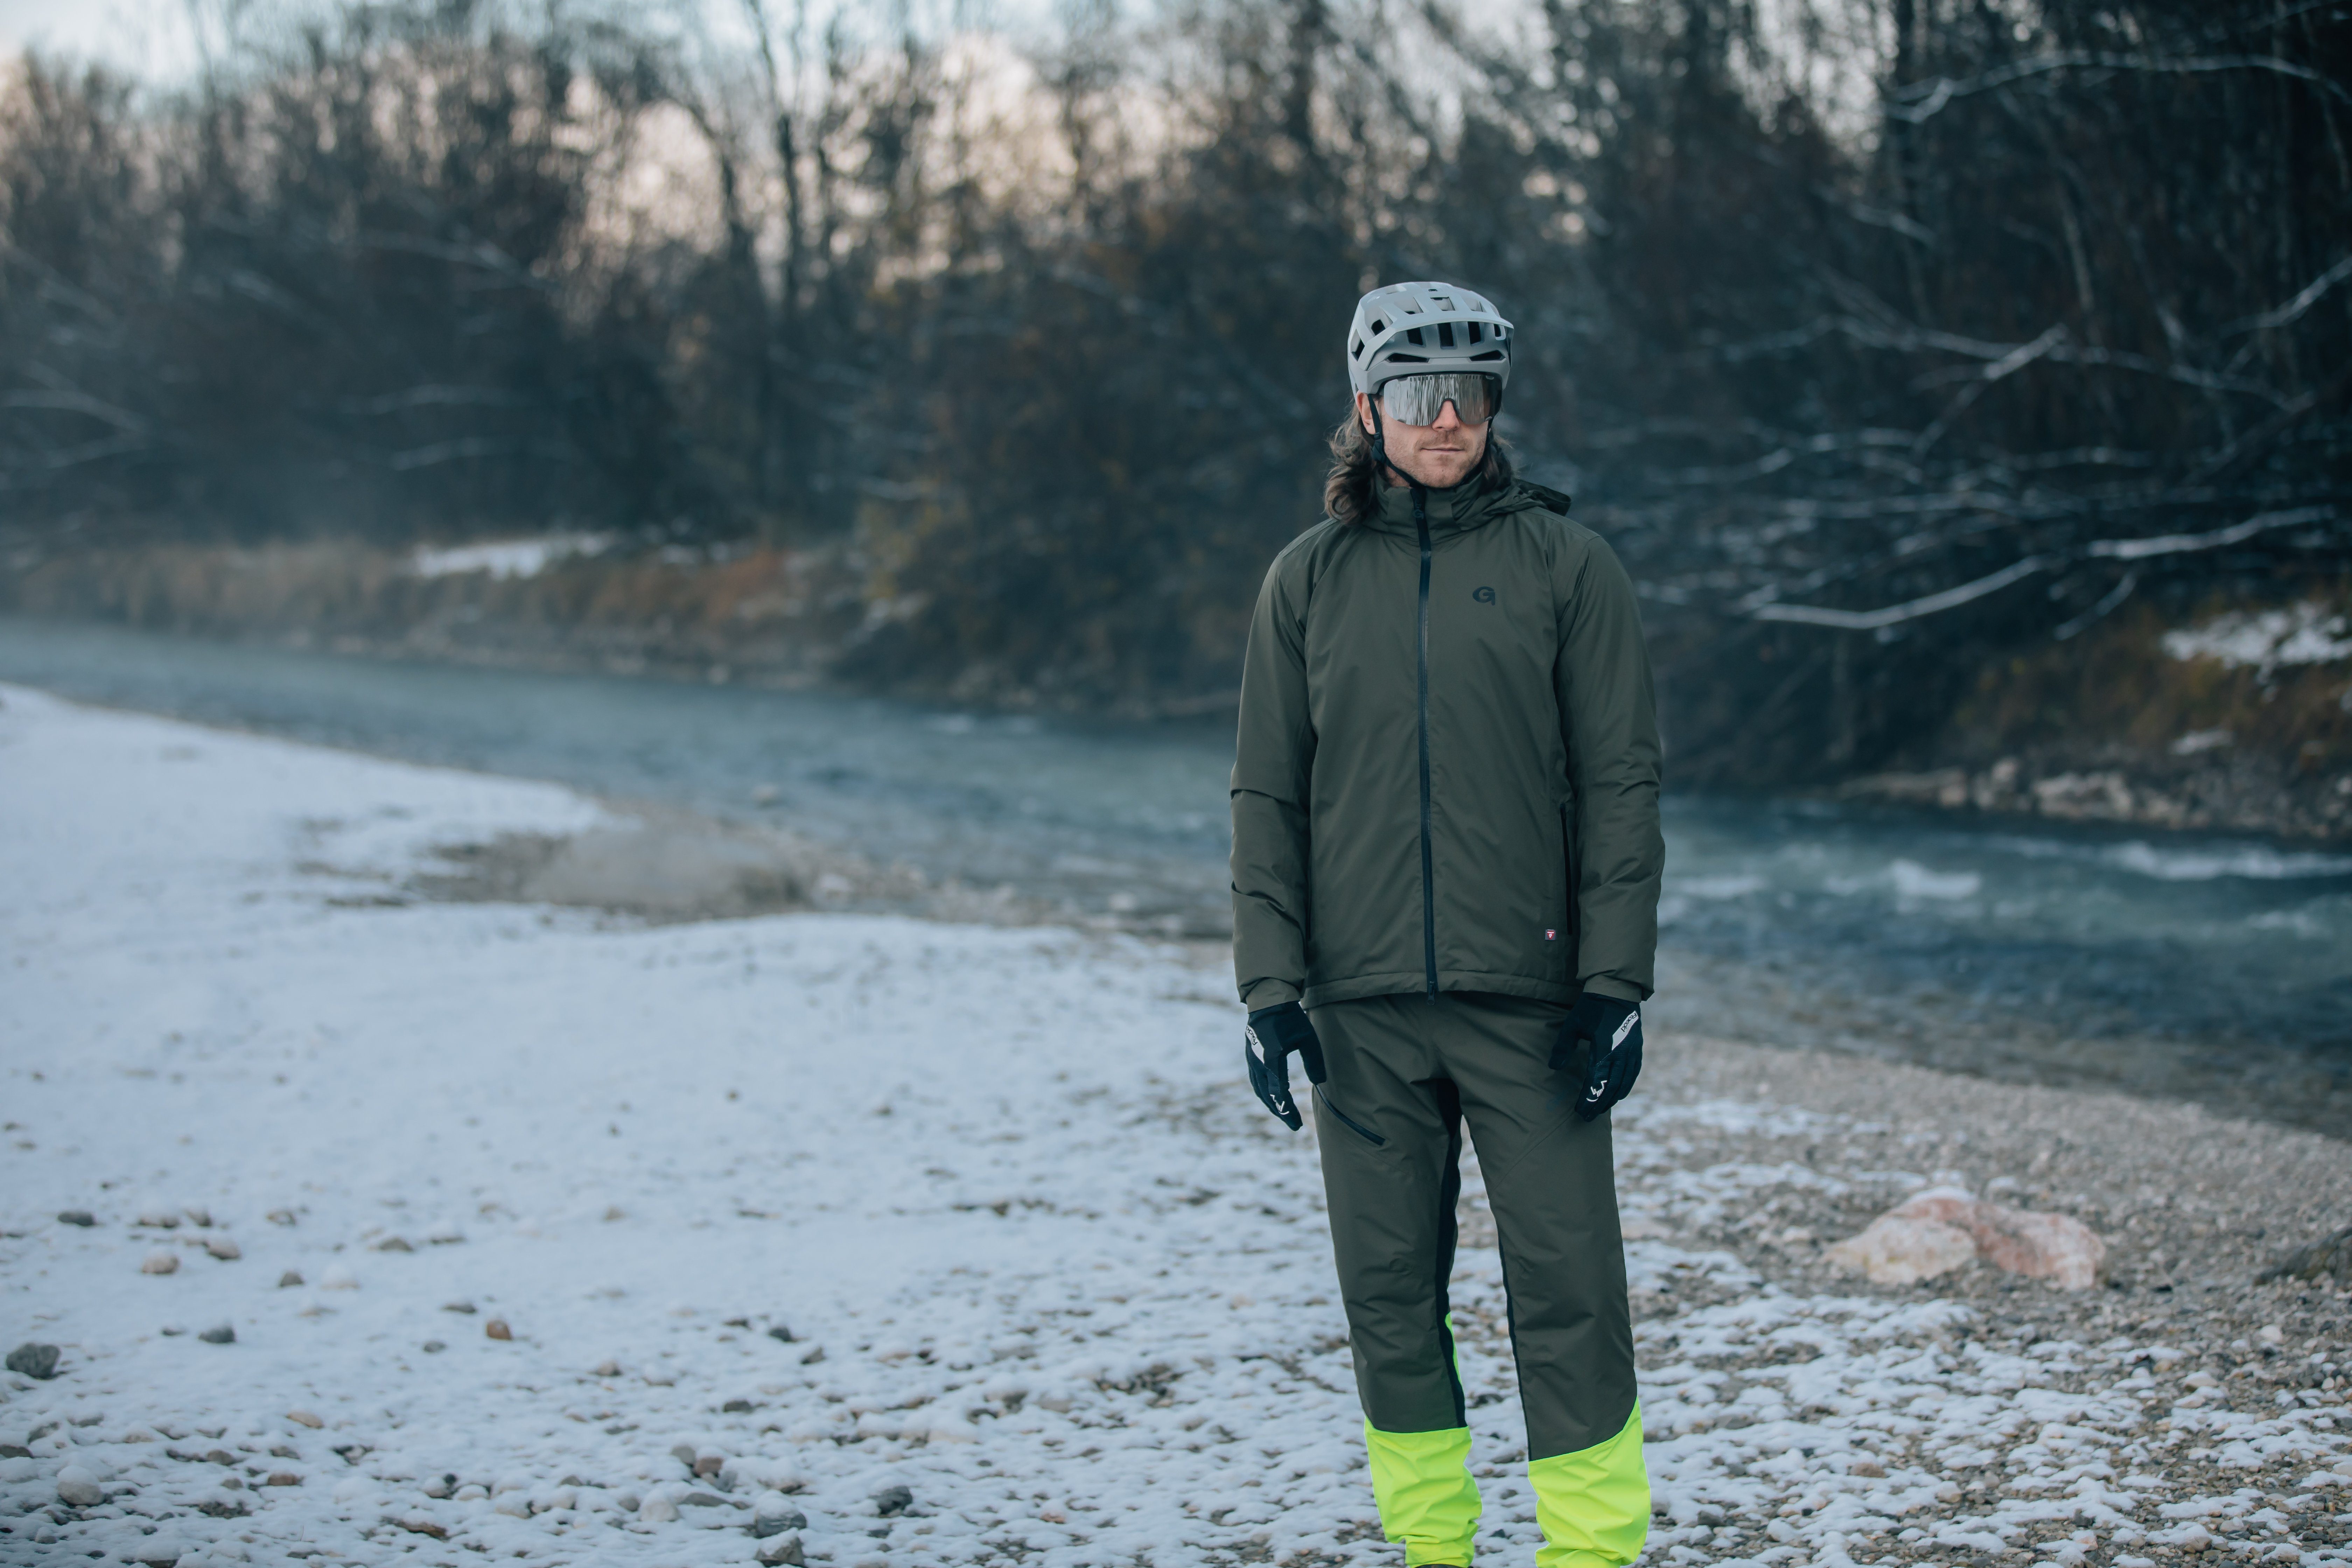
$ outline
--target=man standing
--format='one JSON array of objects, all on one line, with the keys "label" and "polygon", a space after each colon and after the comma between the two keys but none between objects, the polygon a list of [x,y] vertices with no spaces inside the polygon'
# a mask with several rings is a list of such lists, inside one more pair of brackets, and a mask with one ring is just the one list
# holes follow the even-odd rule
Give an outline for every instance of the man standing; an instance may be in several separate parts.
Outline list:
[{"label": "man standing", "polygon": [[1354,409],[1334,436],[1326,518],[1281,552],[1265,580],[1248,639],[1233,793],[1236,982],[1249,1015],[1249,1072],[1259,1097],[1296,1130],[1286,1056],[1299,1053],[1309,1082],[1378,1509],[1410,1564],[1469,1565],[1480,1508],[1448,1312],[1463,1122],[1475,1141],[1499,1236],[1546,1568],[1599,1568],[1633,1562],[1644,1541],[1650,1509],[1607,1114],[1640,1070],[1640,1003],[1650,995],[1663,850],[1657,815],[1660,760],[1650,673],[1630,581],[1607,544],[1567,518],[1568,498],[1517,479],[1490,426],[1511,372],[1512,328],[1484,298],[1444,283],[1412,282],[1376,289],[1359,302],[1347,343]]}]

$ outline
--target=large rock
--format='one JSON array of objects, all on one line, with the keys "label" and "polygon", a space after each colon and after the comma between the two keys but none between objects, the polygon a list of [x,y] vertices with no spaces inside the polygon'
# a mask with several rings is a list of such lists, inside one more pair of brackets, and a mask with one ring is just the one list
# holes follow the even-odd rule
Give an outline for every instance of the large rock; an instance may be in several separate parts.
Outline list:
[{"label": "large rock", "polygon": [[[2105,1258],[2105,1242],[2086,1226],[2066,1215],[2025,1211],[1979,1199],[1961,1188],[1946,1186],[1925,1189],[1881,1217],[1858,1236],[1824,1254],[1832,1264],[1865,1273],[1874,1283],[1899,1284],[1933,1278],[1977,1255],[2005,1271],[2050,1279],[2067,1289],[2084,1289],[2095,1284]],[[1956,1237],[1968,1243],[1968,1250],[1954,1258]]]},{"label": "large rock", "polygon": [[2005,1271],[2050,1279],[2071,1291],[2093,1287],[2105,1259],[2105,1245],[2088,1226],[2066,1215],[2021,1210],[1979,1199],[1957,1187],[1935,1187],[1920,1192],[1890,1213],[1929,1219],[1968,1230],[1984,1259]]},{"label": "large rock", "polygon": [[2068,1290],[2084,1290],[2095,1285],[2105,1254],[2105,1243],[2084,1223],[2063,1215],[2024,1211],[1988,1203],[1979,1204],[1977,1223],[1970,1227],[1984,1258],[2008,1272],[2049,1279]]},{"label": "large rock", "polygon": [[1904,1285],[1938,1277],[1974,1259],[1978,1245],[1969,1231],[1932,1218],[1891,1214],[1878,1218],[1858,1235],[1827,1249],[1823,1257],[1832,1266],[1865,1275],[1874,1284]]}]

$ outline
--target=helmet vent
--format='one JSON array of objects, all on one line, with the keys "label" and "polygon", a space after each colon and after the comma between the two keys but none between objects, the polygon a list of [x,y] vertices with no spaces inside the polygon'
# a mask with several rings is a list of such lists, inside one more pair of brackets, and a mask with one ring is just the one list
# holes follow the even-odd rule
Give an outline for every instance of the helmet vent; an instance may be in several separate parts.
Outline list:
[{"label": "helmet vent", "polygon": [[1474,363],[1496,361],[1507,357],[1501,349],[1493,349],[1470,356]]},{"label": "helmet vent", "polygon": [[1452,322],[1438,323],[1439,347],[1449,348],[1456,347]]},{"label": "helmet vent", "polygon": [[1423,335],[1423,330],[1420,328],[1408,329],[1405,335],[1408,341],[1417,346],[1427,346]]},{"label": "helmet vent", "polygon": [[1470,343],[1475,344],[1481,341],[1482,333],[1482,324],[1476,321],[1467,322],[1467,339]]},{"label": "helmet vent", "polygon": [[1389,363],[1429,363],[1426,356],[1396,352],[1385,356]]}]

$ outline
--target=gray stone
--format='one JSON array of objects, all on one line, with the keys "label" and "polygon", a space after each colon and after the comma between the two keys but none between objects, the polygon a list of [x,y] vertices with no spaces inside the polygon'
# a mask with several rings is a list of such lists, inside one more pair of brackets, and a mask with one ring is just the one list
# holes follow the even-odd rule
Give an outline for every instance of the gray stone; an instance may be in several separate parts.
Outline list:
[{"label": "gray stone", "polygon": [[91,1473],[79,1466],[68,1465],[58,1472],[56,1480],[56,1489],[60,1501],[69,1506],[79,1508],[94,1506],[102,1501],[104,1495],[102,1487]]},{"label": "gray stone", "polygon": [[755,1518],[749,1529],[755,1539],[766,1539],[789,1531],[804,1530],[807,1523],[805,1516],[799,1510],[787,1510],[776,1515],[762,1514]]},{"label": "gray stone", "polygon": [[58,1213],[57,1218],[58,1223],[85,1227],[92,1226],[97,1223],[92,1214],[86,1210],[68,1209]]},{"label": "gray stone", "polygon": [[304,1285],[303,1276],[298,1271],[289,1269],[282,1272],[278,1283],[279,1288],[296,1288]]},{"label": "gray stone", "polygon": [[904,1484],[894,1484],[874,1494],[873,1499],[877,1514],[883,1517],[890,1517],[901,1514],[910,1508],[913,1500],[910,1489]]},{"label": "gray stone", "polygon": [[231,1324],[222,1323],[200,1331],[197,1337],[204,1342],[215,1344],[228,1344],[236,1342],[236,1331]]},{"label": "gray stone", "polygon": [[57,1373],[60,1353],[59,1346],[26,1342],[9,1352],[5,1360],[6,1370],[41,1380],[52,1379]]},{"label": "gray stone", "polygon": [[803,1538],[796,1531],[771,1538],[758,1550],[756,1561],[765,1568],[800,1568],[805,1562]]},{"label": "gray stone", "polygon": [[2257,1283],[2266,1283],[2282,1279],[2315,1280],[2325,1274],[2352,1284],[2352,1225],[2294,1251],[2256,1276]]}]

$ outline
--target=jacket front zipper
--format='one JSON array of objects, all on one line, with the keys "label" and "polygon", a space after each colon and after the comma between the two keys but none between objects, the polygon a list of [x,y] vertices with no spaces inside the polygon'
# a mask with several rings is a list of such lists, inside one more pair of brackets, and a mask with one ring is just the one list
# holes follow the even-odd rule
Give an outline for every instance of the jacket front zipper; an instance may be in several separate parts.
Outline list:
[{"label": "jacket front zipper", "polygon": [[1415,518],[1420,552],[1417,644],[1421,856],[1423,899],[1423,938],[1426,994],[1433,1003],[1440,996],[1434,935],[1430,724],[1429,599],[1432,568],[1432,546],[1424,493],[1419,485],[1413,487]]}]

